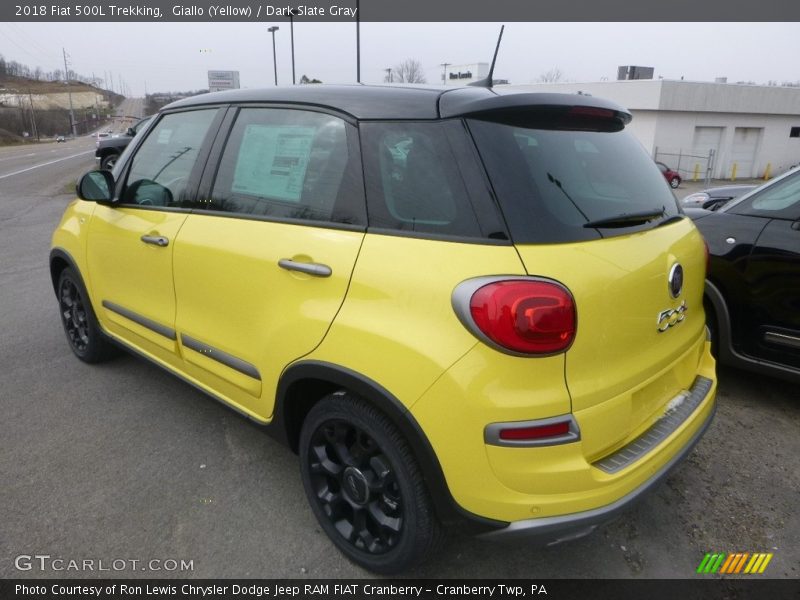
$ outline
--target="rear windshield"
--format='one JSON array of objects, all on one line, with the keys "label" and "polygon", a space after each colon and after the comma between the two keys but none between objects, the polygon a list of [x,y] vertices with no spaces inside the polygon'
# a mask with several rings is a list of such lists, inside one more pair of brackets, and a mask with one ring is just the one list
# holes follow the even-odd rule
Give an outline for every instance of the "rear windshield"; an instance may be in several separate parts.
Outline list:
[{"label": "rear windshield", "polygon": [[[652,227],[659,222],[679,214],[677,202],[659,169],[637,141],[626,131],[583,131],[543,128],[541,120],[529,128],[523,119],[515,118],[513,124],[483,119],[469,119],[468,123],[506,218],[514,243],[562,243],[621,235]],[[630,218],[638,213],[659,215],[645,221]],[[585,226],[597,222],[597,226]]]}]

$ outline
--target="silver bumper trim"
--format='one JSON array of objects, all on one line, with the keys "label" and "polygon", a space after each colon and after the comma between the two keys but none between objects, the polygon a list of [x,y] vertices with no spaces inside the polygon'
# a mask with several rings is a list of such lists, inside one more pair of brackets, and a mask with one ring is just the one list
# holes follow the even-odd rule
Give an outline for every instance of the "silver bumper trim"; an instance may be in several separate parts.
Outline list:
[{"label": "silver bumper trim", "polygon": [[643,484],[615,502],[596,509],[553,517],[546,517],[512,522],[505,528],[481,534],[478,538],[495,541],[505,541],[517,539],[538,539],[546,545],[552,545],[560,542],[585,536],[593,531],[597,526],[612,520],[628,509],[665,478],[671,470],[689,454],[711,423],[716,411],[716,404],[707,419],[684,447],[664,466]]},{"label": "silver bumper trim", "polygon": [[673,406],[647,430],[622,448],[598,461],[592,464],[607,473],[613,474],[628,467],[644,457],[688,420],[697,408],[707,396],[714,382],[706,377],[697,376],[690,389],[675,396],[668,406]]}]

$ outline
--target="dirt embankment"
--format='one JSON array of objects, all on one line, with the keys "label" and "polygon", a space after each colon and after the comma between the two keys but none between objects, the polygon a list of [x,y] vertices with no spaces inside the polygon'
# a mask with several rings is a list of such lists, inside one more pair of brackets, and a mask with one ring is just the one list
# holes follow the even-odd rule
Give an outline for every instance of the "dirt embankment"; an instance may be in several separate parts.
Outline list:
[{"label": "dirt embankment", "polygon": [[90,108],[101,109],[110,107],[117,104],[122,100],[123,96],[80,82],[60,82],[42,81],[13,77],[8,77],[0,81],[0,107],[9,108],[21,108],[30,109],[31,101],[35,110],[69,109],[69,97],[71,93],[73,109]]}]

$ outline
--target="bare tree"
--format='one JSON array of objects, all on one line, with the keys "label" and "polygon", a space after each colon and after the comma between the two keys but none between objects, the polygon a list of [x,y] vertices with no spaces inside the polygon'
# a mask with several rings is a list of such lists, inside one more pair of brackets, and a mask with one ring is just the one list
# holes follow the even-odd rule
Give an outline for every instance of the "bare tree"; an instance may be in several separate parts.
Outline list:
[{"label": "bare tree", "polygon": [[391,69],[390,81],[401,83],[426,83],[426,79],[421,62],[415,59],[407,59]]},{"label": "bare tree", "polygon": [[538,81],[544,83],[554,83],[558,82],[562,80],[564,75],[562,71],[558,68],[554,67],[539,76]]}]

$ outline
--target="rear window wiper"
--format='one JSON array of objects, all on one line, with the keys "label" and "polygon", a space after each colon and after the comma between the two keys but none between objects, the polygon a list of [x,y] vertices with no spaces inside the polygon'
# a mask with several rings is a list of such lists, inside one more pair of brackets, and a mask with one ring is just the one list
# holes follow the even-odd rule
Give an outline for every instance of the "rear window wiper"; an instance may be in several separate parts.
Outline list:
[{"label": "rear window wiper", "polygon": [[583,224],[583,228],[619,228],[635,226],[646,223],[662,216],[665,212],[663,208],[630,213],[625,213],[591,221]]},{"label": "rear window wiper", "polygon": [[677,214],[665,218],[657,223],[655,227],[659,227],[671,224],[680,221],[684,218],[684,214]]}]

